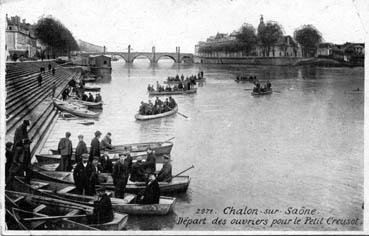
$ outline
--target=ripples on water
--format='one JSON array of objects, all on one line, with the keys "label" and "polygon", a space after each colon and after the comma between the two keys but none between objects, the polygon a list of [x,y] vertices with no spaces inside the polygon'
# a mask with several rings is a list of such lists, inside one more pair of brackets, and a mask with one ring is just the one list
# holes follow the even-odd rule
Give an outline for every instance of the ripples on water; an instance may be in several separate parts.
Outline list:
[{"label": "ripples on water", "polygon": [[[290,67],[198,65],[176,65],[169,62],[161,62],[154,67],[137,59],[131,67],[121,62],[113,63],[112,79],[99,84],[105,105],[99,120],[89,127],[77,123],[82,120],[58,120],[42,151],[57,147],[58,141],[66,131],[72,131],[72,144],[77,145],[77,134],[83,134],[87,143],[91,140],[95,131],[112,132],[113,143],[117,144],[122,143],[164,140],[175,137],[172,153],[173,172],[176,173],[194,164],[195,168],[187,173],[192,179],[187,194],[179,194],[174,214],[163,217],[130,217],[128,229],[199,230],[360,230],[362,226],[290,226],[268,228],[262,227],[228,225],[224,227],[214,226],[210,224],[186,228],[182,225],[176,225],[175,221],[179,216],[202,217],[195,214],[196,208],[213,208],[220,212],[227,206],[243,207],[284,209],[290,206],[317,208],[321,217],[364,217],[361,208],[363,200],[363,153],[364,95],[349,92],[357,88],[364,89],[364,75],[363,68],[330,68]],[[147,101],[148,97],[146,89],[148,83],[153,84],[177,73],[187,75],[194,74],[200,71],[204,71],[207,80],[198,90],[198,94],[186,96],[176,96],[180,112],[190,118],[186,119],[178,114],[172,117],[144,122],[135,121],[134,116],[141,101]],[[251,83],[235,83],[237,73],[253,74],[260,80],[270,79],[275,92],[270,96],[252,97],[249,91],[243,90],[252,88]],[[229,215],[228,220],[236,217]]]}]

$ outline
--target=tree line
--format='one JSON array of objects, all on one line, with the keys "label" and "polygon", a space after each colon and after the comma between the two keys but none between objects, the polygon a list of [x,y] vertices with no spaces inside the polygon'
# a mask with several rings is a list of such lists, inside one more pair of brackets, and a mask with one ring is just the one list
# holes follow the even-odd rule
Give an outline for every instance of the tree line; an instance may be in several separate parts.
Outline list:
[{"label": "tree line", "polygon": [[[77,42],[70,31],[70,30],[65,27],[60,21],[56,19],[51,16],[43,17],[38,20],[38,22],[34,26],[35,35],[46,47],[46,51],[50,52],[55,58],[55,55],[69,55],[70,51],[75,51],[79,49]],[[45,52],[41,52],[41,57],[43,57]]]},{"label": "tree line", "polygon": [[[236,40],[210,45],[200,46],[199,51],[201,53],[226,52],[244,52],[248,55],[256,54],[254,50],[258,45],[260,47],[264,56],[267,56],[276,44],[284,35],[282,26],[277,22],[269,21],[265,24],[260,24],[257,30],[250,24],[246,23],[239,28],[236,34]],[[322,34],[312,25],[304,25],[294,30],[294,40],[300,44],[302,48],[302,52],[303,56],[313,56],[315,53],[318,45],[322,40]],[[297,45],[293,42],[290,42],[296,49]]]}]

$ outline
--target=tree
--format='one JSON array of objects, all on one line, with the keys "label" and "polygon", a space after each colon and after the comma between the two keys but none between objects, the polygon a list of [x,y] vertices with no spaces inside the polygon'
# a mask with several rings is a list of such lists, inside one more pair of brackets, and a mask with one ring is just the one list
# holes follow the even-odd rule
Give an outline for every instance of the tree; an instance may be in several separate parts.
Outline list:
[{"label": "tree", "polygon": [[50,16],[40,18],[34,27],[36,37],[44,44],[53,51],[55,56],[55,52],[62,54],[68,53],[72,50],[79,50],[78,45],[71,32],[59,21],[51,16]]},{"label": "tree", "polygon": [[313,56],[315,53],[318,45],[322,40],[322,36],[320,32],[312,25],[304,25],[299,28],[295,30],[294,35],[295,40],[302,46],[304,56]]},{"label": "tree", "polygon": [[237,40],[241,43],[242,47],[242,49],[248,53],[250,53],[255,46],[257,41],[255,30],[255,28],[250,24],[247,23],[243,24],[236,35]]},{"label": "tree", "polygon": [[258,33],[257,37],[263,48],[263,54],[269,56],[270,51],[278,41],[279,39],[283,37],[283,28],[276,22],[271,21],[267,22],[265,26],[261,27],[258,28]]}]

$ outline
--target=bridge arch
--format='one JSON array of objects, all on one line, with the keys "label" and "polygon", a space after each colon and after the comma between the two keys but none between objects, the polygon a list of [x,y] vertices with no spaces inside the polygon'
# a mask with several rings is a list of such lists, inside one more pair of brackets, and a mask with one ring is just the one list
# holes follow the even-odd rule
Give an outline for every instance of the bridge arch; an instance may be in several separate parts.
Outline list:
[{"label": "bridge arch", "polygon": [[132,63],[135,62],[133,61],[139,57],[143,57],[147,58],[150,62],[151,64],[152,62],[152,58],[150,56],[143,54],[137,54],[133,56],[131,60]]},{"label": "bridge arch", "polygon": [[184,61],[188,60],[192,62],[193,62],[193,57],[192,57],[188,55],[183,55],[185,56],[181,56],[179,63],[183,62]]},{"label": "bridge arch", "polygon": [[125,62],[128,63],[128,60],[124,55],[120,54],[115,54],[113,55],[118,56],[124,59]]},{"label": "bridge arch", "polygon": [[162,58],[169,58],[172,59],[176,64],[177,61],[174,56],[166,54],[162,55],[161,55],[156,58],[156,63]]}]

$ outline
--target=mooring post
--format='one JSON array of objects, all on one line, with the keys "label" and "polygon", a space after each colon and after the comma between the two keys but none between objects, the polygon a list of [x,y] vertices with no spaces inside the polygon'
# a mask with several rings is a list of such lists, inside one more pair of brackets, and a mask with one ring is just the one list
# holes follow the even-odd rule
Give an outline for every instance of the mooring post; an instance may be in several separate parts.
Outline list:
[{"label": "mooring post", "polygon": [[127,58],[128,62],[128,63],[132,63],[131,58],[131,45],[128,45],[128,60]]},{"label": "mooring post", "polygon": [[156,63],[155,49],[155,46],[152,46],[152,62],[153,64]]}]

